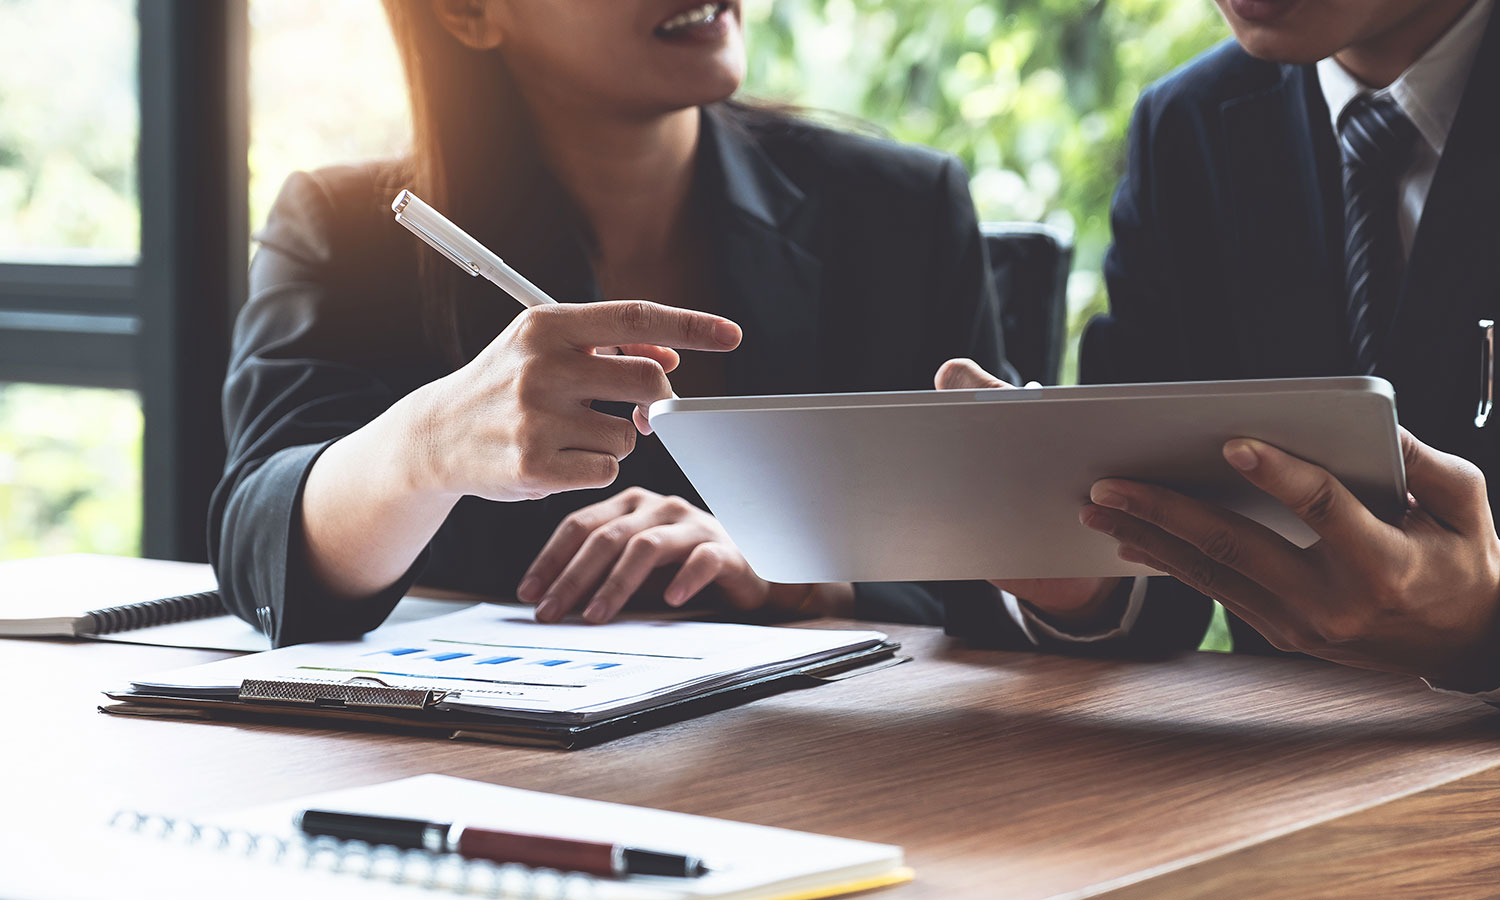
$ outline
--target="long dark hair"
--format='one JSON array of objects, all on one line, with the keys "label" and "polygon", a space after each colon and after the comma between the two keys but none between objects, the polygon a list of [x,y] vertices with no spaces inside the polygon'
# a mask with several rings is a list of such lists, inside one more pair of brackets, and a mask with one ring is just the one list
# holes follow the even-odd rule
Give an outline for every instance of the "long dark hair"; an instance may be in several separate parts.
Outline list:
[{"label": "long dark hair", "polygon": [[[500,53],[472,49],[453,37],[439,21],[429,0],[382,0],[406,75],[413,128],[412,146],[403,174],[411,190],[481,240],[502,210],[496,209],[494,198],[508,196],[507,187],[534,165],[535,157],[525,110]],[[460,296],[467,287],[456,268],[426,248],[419,256],[419,283],[424,305],[423,316],[428,338],[452,364],[464,362],[459,318]]]}]

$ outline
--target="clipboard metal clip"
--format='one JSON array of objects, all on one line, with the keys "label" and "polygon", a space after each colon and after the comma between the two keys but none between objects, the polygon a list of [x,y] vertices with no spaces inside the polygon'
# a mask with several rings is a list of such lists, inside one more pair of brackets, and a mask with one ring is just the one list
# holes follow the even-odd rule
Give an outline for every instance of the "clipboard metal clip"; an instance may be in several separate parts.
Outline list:
[{"label": "clipboard metal clip", "polygon": [[341,708],[358,707],[417,710],[424,709],[442,701],[448,692],[422,688],[404,688],[390,686],[376,677],[358,676],[345,682],[329,682],[302,680],[244,679],[238,693],[239,701],[289,703],[321,707]]}]

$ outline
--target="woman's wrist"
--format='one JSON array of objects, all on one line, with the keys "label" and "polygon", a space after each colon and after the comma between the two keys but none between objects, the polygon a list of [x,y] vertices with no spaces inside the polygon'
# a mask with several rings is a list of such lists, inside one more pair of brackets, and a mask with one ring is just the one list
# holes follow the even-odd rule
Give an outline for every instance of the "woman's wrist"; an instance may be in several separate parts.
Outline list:
[{"label": "woman's wrist", "polygon": [[381,444],[395,451],[391,460],[399,482],[408,493],[436,499],[448,496],[455,502],[464,491],[452,489],[450,469],[443,462],[441,428],[443,417],[440,400],[441,379],[421,387],[402,398],[374,422],[389,427],[389,433],[379,435]]}]

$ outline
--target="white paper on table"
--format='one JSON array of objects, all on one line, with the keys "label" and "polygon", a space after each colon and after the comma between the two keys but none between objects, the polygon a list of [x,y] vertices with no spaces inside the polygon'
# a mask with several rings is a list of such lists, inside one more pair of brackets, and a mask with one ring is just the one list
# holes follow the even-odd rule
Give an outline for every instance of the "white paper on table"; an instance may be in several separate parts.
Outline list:
[{"label": "white paper on table", "polygon": [[380,628],[357,640],[305,644],[162,673],[132,682],[138,690],[184,696],[234,696],[244,679],[303,680],[337,683],[370,678],[392,687],[419,688],[446,692],[437,708],[580,723],[619,714],[677,696],[685,696],[791,669],[882,643],[886,635],[871,631],[842,631],[677,621],[624,621],[602,626],[536,623],[526,608],[484,605],[437,618]]}]

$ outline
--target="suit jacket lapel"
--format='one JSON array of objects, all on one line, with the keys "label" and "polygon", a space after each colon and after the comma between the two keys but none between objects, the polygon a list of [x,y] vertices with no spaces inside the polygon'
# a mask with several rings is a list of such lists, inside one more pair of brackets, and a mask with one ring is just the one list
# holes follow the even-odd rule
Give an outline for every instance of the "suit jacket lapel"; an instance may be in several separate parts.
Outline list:
[{"label": "suit jacket lapel", "polygon": [[703,196],[708,200],[721,312],[741,325],[745,340],[727,359],[726,383],[730,394],[811,392],[819,389],[821,261],[810,249],[817,203],[791,182],[740,124],[721,111],[707,109],[703,116],[700,155]]},{"label": "suit jacket lapel", "polygon": [[1478,320],[1500,314],[1500,158],[1500,15],[1492,15],[1420,219],[1389,343],[1393,350],[1389,376],[1398,388],[1425,388],[1446,393],[1457,390],[1456,409],[1444,412],[1444,420],[1456,415],[1466,419],[1468,405],[1476,400],[1478,376]]},{"label": "suit jacket lapel", "polygon": [[1342,336],[1342,297],[1341,193],[1332,134],[1325,105],[1310,67],[1282,66],[1282,79],[1272,86],[1226,102],[1221,108],[1230,168],[1233,240],[1238,252],[1231,263],[1235,288],[1233,308],[1242,371],[1250,377],[1287,377],[1337,374],[1346,367]]}]

